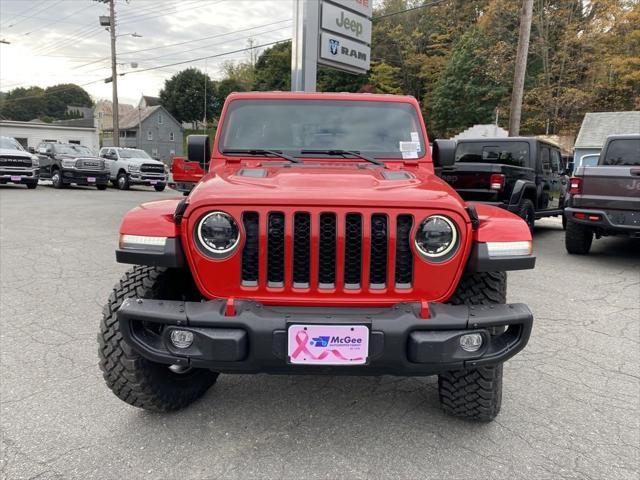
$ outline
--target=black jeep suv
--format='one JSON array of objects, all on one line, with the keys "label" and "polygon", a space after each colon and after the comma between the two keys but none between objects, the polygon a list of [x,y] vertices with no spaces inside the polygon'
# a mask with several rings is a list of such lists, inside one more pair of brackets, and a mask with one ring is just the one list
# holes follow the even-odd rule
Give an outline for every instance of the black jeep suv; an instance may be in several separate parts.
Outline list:
[{"label": "black jeep suv", "polygon": [[535,138],[517,137],[501,138],[460,139],[455,142],[455,165],[441,169],[440,176],[453,186],[463,199],[496,205],[515,213],[522,217],[533,231],[534,220],[548,216],[562,216],[565,205],[569,178],[558,146]]},{"label": "black jeep suv", "polygon": [[54,188],[63,188],[67,185],[72,184],[88,186],[96,186],[98,190],[106,190],[109,180],[109,172],[104,160],[98,157],[87,147],[75,144],[68,144],[44,142],[39,145],[37,150],[40,160],[40,178],[51,179]]}]

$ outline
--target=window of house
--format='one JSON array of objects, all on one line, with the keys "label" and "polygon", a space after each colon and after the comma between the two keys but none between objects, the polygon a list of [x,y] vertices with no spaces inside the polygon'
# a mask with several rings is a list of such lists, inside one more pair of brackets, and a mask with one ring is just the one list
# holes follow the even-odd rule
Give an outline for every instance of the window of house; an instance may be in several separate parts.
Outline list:
[{"label": "window of house", "polygon": [[170,141],[174,141],[175,140],[175,136],[174,132],[170,132],[169,135],[169,139]]},{"label": "window of house", "polygon": [[170,157],[176,156],[175,155],[175,150],[170,150]]},{"label": "window of house", "polygon": [[158,150],[157,148],[153,148],[152,151],[152,157],[154,158],[158,158]]},{"label": "window of house", "polygon": [[153,139],[153,135],[152,131],[148,131],[147,134],[147,140],[152,141]]},{"label": "window of house", "polygon": [[163,117],[162,113],[158,113],[158,124],[163,124]]}]

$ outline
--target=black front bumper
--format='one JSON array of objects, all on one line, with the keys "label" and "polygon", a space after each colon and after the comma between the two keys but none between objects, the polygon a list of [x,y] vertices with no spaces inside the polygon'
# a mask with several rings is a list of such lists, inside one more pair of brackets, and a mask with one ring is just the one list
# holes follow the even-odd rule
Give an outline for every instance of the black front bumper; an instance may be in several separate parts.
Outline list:
[{"label": "black front bumper", "polygon": [[[501,363],[513,356],[526,346],[532,329],[533,315],[525,304],[475,306],[471,307],[429,303],[429,319],[420,318],[420,304],[401,304],[385,309],[295,307],[269,307],[250,301],[236,301],[231,317],[224,314],[228,311],[226,301],[189,302],[137,299],[124,300],[117,314],[123,339],[144,357],[159,363],[207,368],[224,373],[273,373],[377,375],[381,374],[404,375],[427,375],[447,371]],[[294,324],[366,325],[369,329],[369,354],[365,365],[342,366],[294,365],[289,362],[287,351],[287,329]],[[177,329],[192,331],[195,338],[193,344],[185,349],[176,348],[170,341],[171,330]],[[484,337],[482,347],[476,352],[466,352],[460,346],[460,335],[478,332]]]},{"label": "black front bumper", "polygon": [[[66,168],[62,168],[62,180],[64,184],[73,184],[85,186],[103,185],[107,185],[109,180],[109,171],[94,171],[82,170]],[[96,180],[90,183],[88,178],[93,178]]]}]

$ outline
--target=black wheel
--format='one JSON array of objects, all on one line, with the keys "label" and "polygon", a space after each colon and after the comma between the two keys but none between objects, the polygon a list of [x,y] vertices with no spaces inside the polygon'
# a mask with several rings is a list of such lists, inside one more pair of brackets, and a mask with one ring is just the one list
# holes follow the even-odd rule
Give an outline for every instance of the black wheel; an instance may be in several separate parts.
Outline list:
[{"label": "black wheel", "polygon": [[96,185],[97,190],[101,190],[102,191],[106,190],[108,185],[106,184],[102,185],[98,184],[100,185]]},{"label": "black wheel", "polygon": [[[98,336],[99,350],[99,364],[108,387],[122,400],[134,406],[153,411],[172,411],[184,408],[200,398],[216,381],[218,374],[205,369],[184,369],[149,361],[138,354],[124,341],[120,332],[116,312],[125,298],[135,297],[142,298],[182,299],[186,298],[184,285],[190,284],[179,271],[147,266],[136,266],[125,274],[115,287],[104,308],[100,331]],[[159,330],[150,327],[148,334],[159,335]]]},{"label": "black wheel", "polygon": [[116,182],[116,187],[120,190],[128,190],[130,185],[129,186],[129,182],[128,175],[124,172],[122,172],[118,174]]},{"label": "black wheel", "polygon": [[60,171],[61,170],[55,169],[52,173],[51,179],[53,187],[57,189],[60,189],[64,188],[64,184],[62,179],[62,175]]},{"label": "black wheel", "polygon": [[562,226],[563,230],[566,230],[567,226],[567,220],[565,215],[563,213],[562,218]]},{"label": "black wheel", "polygon": [[[449,371],[439,375],[438,384],[440,402],[443,409],[447,414],[476,421],[491,421],[497,416],[501,408],[503,364],[472,369]],[[456,305],[498,304],[506,302],[506,272],[487,272],[483,273],[468,274],[462,277],[456,291],[448,302]]]},{"label": "black wheel", "polygon": [[33,189],[37,188],[38,184],[37,180],[36,182],[32,182],[26,183],[27,188],[29,189]]},{"label": "black wheel", "polygon": [[159,184],[161,185],[154,185],[154,189],[158,192],[161,192],[165,190],[165,185],[163,184]]},{"label": "black wheel", "polygon": [[587,227],[569,220],[567,223],[565,235],[565,245],[566,249],[569,254],[578,254],[583,255],[589,253],[593,239],[593,231]]},{"label": "black wheel", "polygon": [[528,225],[531,232],[533,232],[535,223],[535,210],[534,205],[532,201],[528,199],[523,199],[520,205],[517,213]]}]

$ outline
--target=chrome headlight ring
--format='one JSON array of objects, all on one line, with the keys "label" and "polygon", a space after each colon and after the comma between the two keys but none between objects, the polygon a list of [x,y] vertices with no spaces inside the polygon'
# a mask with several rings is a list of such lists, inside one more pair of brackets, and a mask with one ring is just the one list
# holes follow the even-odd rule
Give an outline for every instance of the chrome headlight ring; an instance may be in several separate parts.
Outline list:
[{"label": "chrome headlight ring", "polygon": [[423,260],[436,263],[441,263],[446,261],[453,257],[457,251],[460,243],[460,236],[457,228],[454,222],[448,217],[441,215],[431,215],[423,220],[420,224],[414,238],[414,244],[418,252]]},{"label": "chrome headlight ring", "polygon": [[237,248],[240,242],[240,229],[237,222],[232,215],[222,211],[215,211],[205,214],[198,222],[194,234],[196,242],[202,252],[208,256],[217,259],[222,259],[227,258],[232,255]]}]

